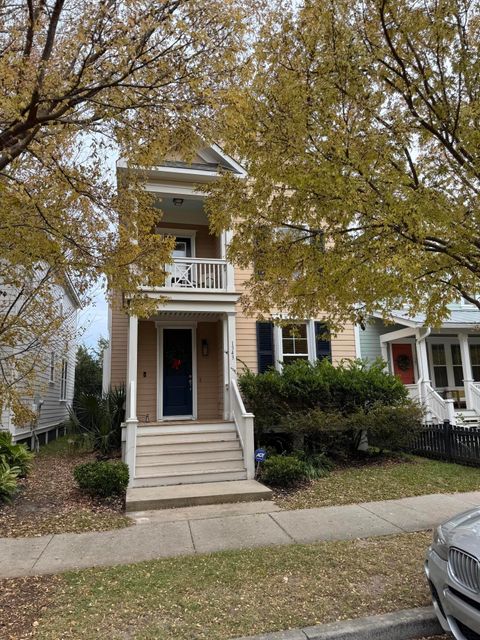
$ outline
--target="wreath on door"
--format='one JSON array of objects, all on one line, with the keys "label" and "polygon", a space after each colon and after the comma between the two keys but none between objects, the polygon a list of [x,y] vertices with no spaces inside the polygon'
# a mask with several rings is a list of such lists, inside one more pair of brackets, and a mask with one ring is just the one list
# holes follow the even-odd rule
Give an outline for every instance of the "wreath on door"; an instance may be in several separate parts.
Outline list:
[{"label": "wreath on door", "polygon": [[164,346],[164,360],[167,365],[172,369],[178,371],[187,359],[189,355],[188,349],[182,346],[169,344]]},{"label": "wreath on door", "polygon": [[396,363],[398,367],[401,371],[407,371],[411,368],[412,364],[412,360],[411,360],[410,356],[409,356],[405,354],[400,354],[396,359]]}]

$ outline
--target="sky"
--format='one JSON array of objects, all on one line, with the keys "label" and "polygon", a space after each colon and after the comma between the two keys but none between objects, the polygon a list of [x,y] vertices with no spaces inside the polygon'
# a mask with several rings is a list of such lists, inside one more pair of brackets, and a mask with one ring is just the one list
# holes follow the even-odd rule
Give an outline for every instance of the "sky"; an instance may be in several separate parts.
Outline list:
[{"label": "sky", "polygon": [[79,332],[78,337],[78,344],[83,344],[89,348],[95,348],[99,338],[102,337],[108,338],[107,322],[108,316],[108,308],[104,291],[100,282],[97,287],[92,292],[91,303],[80,310],[77,323]]}]

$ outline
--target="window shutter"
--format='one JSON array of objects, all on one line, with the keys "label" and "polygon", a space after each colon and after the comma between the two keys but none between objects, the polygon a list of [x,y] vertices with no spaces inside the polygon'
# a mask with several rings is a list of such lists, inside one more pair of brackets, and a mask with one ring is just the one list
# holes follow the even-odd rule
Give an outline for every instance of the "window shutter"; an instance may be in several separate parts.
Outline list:
[{"label": "window shutter", "polygon": [[321,322],[315,322],[315,335],[316,353],[316,357],[318,360],[322,360],[326,358],[331,361],[331,343],[330,334],[328,328],[326,324]]},{"label": "window shutter", "polygon": [[274,355],[273,332],[273,322],[256,322],[257,344],[257,356],[258,372],[261,373],[265,372],[268,368],[274,365]]}]

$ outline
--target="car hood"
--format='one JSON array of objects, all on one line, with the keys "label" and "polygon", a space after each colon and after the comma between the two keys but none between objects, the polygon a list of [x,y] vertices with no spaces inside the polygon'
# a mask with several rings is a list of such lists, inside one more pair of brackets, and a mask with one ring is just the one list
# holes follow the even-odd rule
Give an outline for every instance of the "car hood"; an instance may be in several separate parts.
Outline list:
[{"label": "car hood", "polygon": [[452,546],[457,547],[479,558],[480,558],[480,507],[475,508],[459,514],[442,524],[442,529],[446,538],[448,546]]}]

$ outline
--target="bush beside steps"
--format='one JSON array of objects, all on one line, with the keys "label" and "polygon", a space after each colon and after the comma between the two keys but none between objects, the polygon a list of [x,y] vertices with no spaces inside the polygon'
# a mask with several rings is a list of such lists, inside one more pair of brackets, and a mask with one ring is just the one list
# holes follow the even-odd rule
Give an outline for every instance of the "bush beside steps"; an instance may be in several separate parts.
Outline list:
[{"label": "bush beside steps", "polygon": [[23,444],[14,444],[11,432],[6,431],[0,431],[0,503],[10,501],[14,495],[17,489],[17,478],[27,476],[30,470],[34,456]]},{"label": "bush beside steps", "polygon": [[118,461],[97,461],[80,464],[74,470],[74,477],[81,490],[93,496],[108,497],[125,493],[128,485],[129,477],[129,472],[128,467],[124,462]]}]

